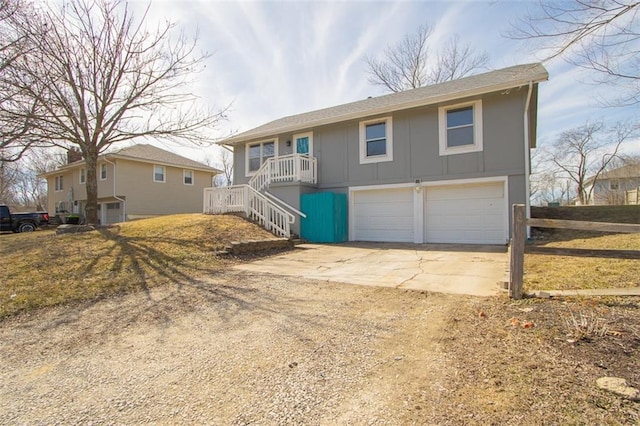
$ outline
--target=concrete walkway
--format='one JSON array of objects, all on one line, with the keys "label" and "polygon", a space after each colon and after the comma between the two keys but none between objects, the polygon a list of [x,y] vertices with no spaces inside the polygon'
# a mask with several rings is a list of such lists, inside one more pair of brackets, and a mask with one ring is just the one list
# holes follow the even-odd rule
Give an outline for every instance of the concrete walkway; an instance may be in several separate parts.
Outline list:
[{"label": "concrete walkway", "polygon": [[299,277],[352,284],[407,289],[480,296],[492,296],[498,294],[500,290],[498,283],[503,281],[508,269],[508,262],[505,246],[495,246],[425,244],[361,243],[330,244],[300,244],[291,252],[245,264],[234,266],[239,270]]}]

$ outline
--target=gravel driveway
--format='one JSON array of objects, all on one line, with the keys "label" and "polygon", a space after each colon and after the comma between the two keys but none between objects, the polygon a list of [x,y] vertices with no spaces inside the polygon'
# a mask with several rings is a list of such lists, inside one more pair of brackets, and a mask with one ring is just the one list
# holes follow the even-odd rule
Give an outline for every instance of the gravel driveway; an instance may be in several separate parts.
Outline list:
[{"label": "gravel driveway", "polygon": [[[242,272],[233,272],[183,285],[175,285],[74,307],[62,307],[6,320],[0,323],[0,424],[140,424],[404,424],[418,410],[427,415],[438,409],[439,379],[448,368],[440,344],[445,335],[444,321],[462,297],[383,288],[365,287]],[[406,395],[432,393],[430,405],[418,404]]]}]

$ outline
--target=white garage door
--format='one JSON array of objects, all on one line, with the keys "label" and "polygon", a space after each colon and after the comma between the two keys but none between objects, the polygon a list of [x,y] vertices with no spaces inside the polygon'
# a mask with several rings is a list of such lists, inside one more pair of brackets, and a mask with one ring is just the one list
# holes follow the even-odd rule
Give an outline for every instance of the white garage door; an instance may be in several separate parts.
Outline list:
[{"label": "white garage door", "polygon": [[488,244],[506,244],[506,235],[505,226],[507,218],[505,210],[504,187],[503,182],[478,184],[434,187],[426,187],[425,217],[426,243],[465,243]]},{"label": "white garage door", "polygon": [[401,189],[371,190],[358,191],[351,194],[352,199],[353,240],[360,241],[403,242],[413,242],[414,238],[413,227],[413,188],[403,188]]}]

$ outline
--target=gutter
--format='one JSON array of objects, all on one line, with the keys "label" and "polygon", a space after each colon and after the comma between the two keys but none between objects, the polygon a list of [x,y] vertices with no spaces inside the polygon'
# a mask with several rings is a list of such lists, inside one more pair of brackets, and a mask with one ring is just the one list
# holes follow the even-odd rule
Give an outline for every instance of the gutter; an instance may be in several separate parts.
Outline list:
[{"label": "gutter", "polygon": [[[529,134],[530,136],[529,127],[529,116],[530,104],[533,87],[533,81],[530,81],[524,112],[524,138],[525,176],[525,215],[527,219],[531,218],[530,199],[530,171],[531,167],[530,162],[530,145]],[[527,238],[530,238],[531,234],[531,227],[527,226],[526,229]]]},{"label": "gutter", "polygon": [[[114,198],[122,202],[123,206],[122,218],[124,223],[126,220],[126,200],[121,198],[116,195],[116,163],[111,161],[105,156],[103,159],[108,163],[113,165],[113,198]],[[106,213],[105,216],[106,218]]]}]

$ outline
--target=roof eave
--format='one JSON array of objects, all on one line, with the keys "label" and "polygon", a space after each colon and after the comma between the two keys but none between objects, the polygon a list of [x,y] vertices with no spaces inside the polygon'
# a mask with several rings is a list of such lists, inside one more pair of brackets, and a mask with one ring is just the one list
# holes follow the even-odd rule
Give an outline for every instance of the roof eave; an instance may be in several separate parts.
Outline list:
[{"label": "roof eave", "polygon": [[170,167],[181,168],[188,170],[193,170],[213,173],[218,174],[222,173],[222,171],[218,169],[212,167],[204,166],[200,166],[184,165],[168,162],[156,160],[146,159],[112,153],[110,154],[106,154],[105,157],[145,163],[149,164],[153,164],[166,166]]},{"label": "roof eave", "polygon": [[[278,133],[296,131],[308,129],[314,127],[382,114],[445,102],[451,101],[457,99],[480,95],[524,86],[530,83],[537,83],[548,80],[548,74],[546,71],[524,79],[517,80],[506,83],[494,84],[487,86],[451,93],[427,99],[418,100],[381,108],[376,108],[366,111],[342,115],[342,116],[308,122],[299,125],[284,127],[276,132]],[[247,137],[232,137],[216,143],[223,145],[233,146],[260,139],[275,136],[274,131],[266,131],[257,133]]]}]

